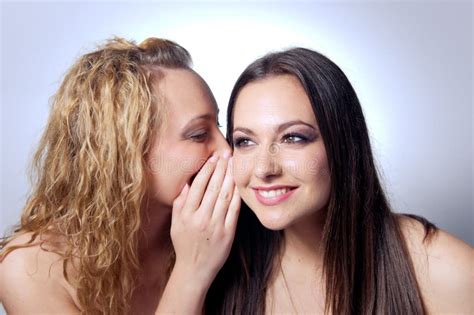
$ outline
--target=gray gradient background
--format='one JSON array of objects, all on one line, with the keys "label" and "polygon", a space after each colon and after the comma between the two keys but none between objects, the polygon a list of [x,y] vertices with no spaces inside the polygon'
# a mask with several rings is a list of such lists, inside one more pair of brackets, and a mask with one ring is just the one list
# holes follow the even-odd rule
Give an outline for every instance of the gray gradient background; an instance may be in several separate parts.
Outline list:
[{"label": "gray gradient background", "polygon": [[225,108],[233,83],[247,64],[267,51],[298,45],[316,49],[334,60],[347,74],[358,94],[365,112],[377,161],[392,204],[396,211],[419,214],[472,245],[474,241],[472,227],[473,219],[472,114],[472,2],[405,1],[401,2],[360,1],[352,2],[246,2],[242,4],[186,1],[176,4],[157,2],[128,2],[24,3],[2,2],[1,7],[1,171],[0,233],[5,233],[17,222],[29,188],[26,168],[48,117],[48,99],[56,90],[64,73],[76,57],[90,50],[103,39],[116,35],[140,41],[149,36],[166,37],[176,41],[188,49],[193,56],[195,68],[208,82],[221,108],[221,122],[225,124]]}]

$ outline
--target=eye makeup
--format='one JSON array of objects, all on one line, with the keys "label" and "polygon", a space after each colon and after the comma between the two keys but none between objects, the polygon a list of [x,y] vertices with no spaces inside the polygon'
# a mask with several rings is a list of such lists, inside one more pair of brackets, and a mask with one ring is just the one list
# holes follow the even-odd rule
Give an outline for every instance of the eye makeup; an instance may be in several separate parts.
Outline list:
[{"label": "eye makeup", "polygon": [[219,123],[216,115],[212,114],[205,114],[196,117],[192,119],[185,125],[181,134],[181,138],[184,140],[190,140],[198,142],[203,142],[208,138],[210,131],[210,125],[214,122]]},{"label": "eye makeup", "polygon": [[[302,145],[307,144],[313,142],[318,139],[318,134],[313,130],[309,130],[305,131],[303,130],[298,131],[292,131],[286,132],[280,137],[279,142],[285,144],[298,145]],[[233,139],[233,143],[234,147],[238,148],[242,148],[250,146],[255,143],[249,136],[245,135],[236,135]],[[303,128],[308,129],[310,128]]]},{"label": "eye makeup", "polygon": [[243,136],[239,136],[237,137],[233,137],[233,147],[240,148],[249,146],[251,141],[248,137]]},{"label": "eye makeup", "polygon": [[307,143],[315,141],[318,137],[319,134],[315,128],[305,127],[301,127],[299,128],[293,128],[293,130],[285,131],[282,137],[282,139],[290,143]]},{"label": "eye makeup", "polygon": [[199,129],[194,129],[184,133],[183,135],[183,139],[198,142],[203,142],[208,139],[209,133],[209,132],[207,128],[197,128]]},{"label": "eye makeup", "polygon": [[301,134],[302,133],[291,132],[283,135],[282,140],[283,143],[302,144],[310,142],[311,137]]}]

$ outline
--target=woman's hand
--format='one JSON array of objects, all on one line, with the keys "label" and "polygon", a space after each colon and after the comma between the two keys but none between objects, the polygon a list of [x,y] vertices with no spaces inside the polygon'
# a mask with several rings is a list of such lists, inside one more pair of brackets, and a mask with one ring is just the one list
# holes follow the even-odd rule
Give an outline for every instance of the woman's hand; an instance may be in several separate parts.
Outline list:
[{"label": "woman's hand", "polygon": [[186,185],[173,203],[173,208],[171,230],[171,237],[176,255],[176,261],[171,275],[160,302],[157,312],[201,313],[206,293],[213,280],[225,261],[230,251],[234,237],[240,208],[240,198],[233,180],[230,154],[228,150],[222,157],[213,156],[205,164],[195,178],[191,186]]},{"label": "woman's hand", "polygon": [[231,170],[230,152],[228,150],[223,157],[214,156],[209,159],[194,180],[190,188],[186,185],[181,193],[173,204],[173,210],[171,230],[171,236],[176,255],[175,267],[190,272],[196,280],[201,281],[203,285],[209,286],[224,263],[229,253],[233,241],[240,205],[240,198],[235,187]]}]

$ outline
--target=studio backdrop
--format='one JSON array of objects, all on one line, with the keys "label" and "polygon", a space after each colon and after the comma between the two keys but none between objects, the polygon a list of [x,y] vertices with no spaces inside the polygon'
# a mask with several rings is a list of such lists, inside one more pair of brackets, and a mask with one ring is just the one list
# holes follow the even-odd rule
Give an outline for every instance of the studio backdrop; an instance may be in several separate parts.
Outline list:
[{"label": "studio backdrop", "polygon": [[30,188],[26,171],[48,117],[49,99],[57,89],[65,72],[77,57],[93,49],[105,39],[118,36],[139,41],[151,36],[171,39],[186,47],[193,57],[195,70],[203,76],[213,91],[220,107],[220,120],[225,131],[225,112],[231,89],[239,74],[250,62],[268,52],[295,46],[307,47],[323,53],[341,67],[353,85],[360,99],[369,126],[371,139],[380,173],[394,210],[422,215],[473,246],[472,125],[472,3],[451,1],[365,1],[343,2],[316,1],[243,2],[202,2],[190,1],[173,3],[161,2],[41,2],[21,3],[2,1],[1,6],[1,173],[0,233],[5,234],[17,223]]}]

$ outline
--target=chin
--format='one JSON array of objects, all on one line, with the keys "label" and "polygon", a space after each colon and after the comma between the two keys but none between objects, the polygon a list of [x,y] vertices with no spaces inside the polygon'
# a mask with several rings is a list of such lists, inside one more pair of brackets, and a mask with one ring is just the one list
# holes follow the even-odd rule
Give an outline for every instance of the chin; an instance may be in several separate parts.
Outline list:
[{"label": "chin", "polygon": [[266,228],[275,231],[283,230],[291,225],[291,219],[279,211],[264,210],[260,212],[254,212],[261,224]]}]

